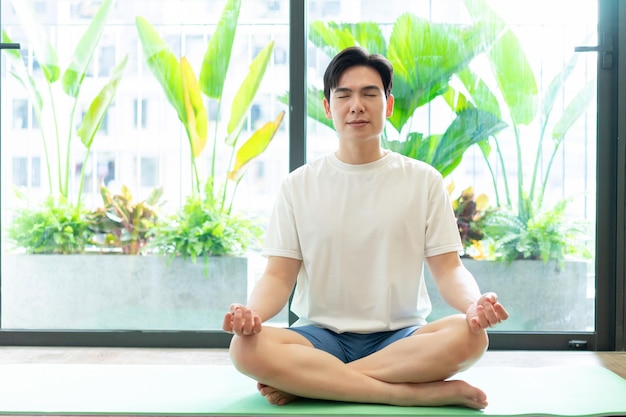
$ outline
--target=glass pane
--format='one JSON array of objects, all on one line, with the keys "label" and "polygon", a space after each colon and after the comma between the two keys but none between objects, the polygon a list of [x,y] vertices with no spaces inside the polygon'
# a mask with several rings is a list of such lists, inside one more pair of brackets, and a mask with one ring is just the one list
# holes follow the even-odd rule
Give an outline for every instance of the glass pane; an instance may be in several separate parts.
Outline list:
[{"label": "glass pane", "polygon": [[[258,253],[259,241],[243,242],[243,237],[257,229],[261,238],[281,180],[288,172],[288,139],[282,114],[287,108],[278,98],[288,90],[289,0],[273,1],[242,0],[239,13],[226,13],[223,25],[218,27],[223,12],[232,8],[227,0],[194,0],[56,1],[9,0],[0,2],[3,31],[23,48],[14,54],[3,50],[1,79],[2,101],[1,139],[2,193],[2,292],[1,329],[138,330],[220,330],[224,313],[232,302],[244,302],[265,264]],[[99,39],[95,40],[91,60],[74,59],[76,46],[90,25],[98,25],[98,10],[112,5]],[[23,25],[29,3],[51,54],[34,51],[33,31]],[[286,324],[288,315],[284,311],[273,322]],[[241,218],[235,231],[227,228]],[[241,147],[251,138],[255,139],[240,152]]]},{"label": "glass pane", "polygon": [[[454,206],[464,247],[463,261],[476,278],[482,291],[496,291],[512,317],[493,331],[594,331],[594,258],[596,171],[596,54],[574,54],[574,46],[596,44],[597,2],[589,1],[434,1],[358,1],[349,2],[310,0],[308,10],[309,25],[308,86],[318,94],[308,102],[322,104],[323,73],[331,57],[345,45],[357,44],[387,56],[395,66],[394,115],[388,119],[383,138],[384,147],[433,165],[442,173]],[[310,161],[336,149],[337,138],[322,108],[309,104],[307,154]],[[433,308],[429,321],[454,312],[444,304],[426,268],[425,276]]]}]

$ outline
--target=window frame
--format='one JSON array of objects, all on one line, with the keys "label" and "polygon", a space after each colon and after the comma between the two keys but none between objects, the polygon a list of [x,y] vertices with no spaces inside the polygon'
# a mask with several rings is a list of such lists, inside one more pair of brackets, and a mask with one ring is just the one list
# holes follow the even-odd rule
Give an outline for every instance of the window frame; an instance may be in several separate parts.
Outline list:
[{"label": "window frame", "polygon": [[[594,332],[565,332],[559,333],[537,332],[493,332],[490,336],[490,349],[565,350],[575,348],[573,341],[583,341],[583,348],[589,350],[622,350],[626,344],[624,329],[626,318],[624,291],[626,284],[625,228],[626,148],[624,141],[618,141],[618,137],[626,138],[626,71],[619,72],[618,68],[626,68],[626,57],[618,55],[619,49],[626,49],[626,5],[622,2],[599,0],[599,31],[612,32],[617,58],[612,70],[598,70],[598,118],[596,246],[596,327]],[[98,331],[4,330],[0,330],[0,346],[40,346],[175,347],[227,348],[232,335],[219,331],[144,331],[140,330]],[[290,31],[289,82],[290,93],[289,120],[289,170],[292,171],[306,162],[306,70],[307,66],[306,3],[300,0],[289,0]]]}]

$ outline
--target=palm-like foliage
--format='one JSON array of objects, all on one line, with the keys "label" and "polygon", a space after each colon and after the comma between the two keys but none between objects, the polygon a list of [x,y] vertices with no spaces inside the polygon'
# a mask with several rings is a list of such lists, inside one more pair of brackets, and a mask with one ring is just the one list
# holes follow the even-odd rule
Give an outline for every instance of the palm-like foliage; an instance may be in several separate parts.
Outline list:
[{"label": "palm-like foliage", "polygon": [[[209,121],[202,95],[217,101],[219,115],[224,98],[223,93],[228,74],[228,70],[237,27],[241,0],[228,0],[216,29],[208,43],[198,78],[186,57],[177,58],[169,46],[150,23],[142,17],[137,17],[136,25],[148,66],[164,91],[169,102],[175,110],[186,131],[190,146],[190,162],[192,169],[192,192],[199,195],[204,190],[197,166],[196,161],[206,147],[209,136]],[[275,120],[269,121],[254,133],[241,145],[239,141],[247,115],[266,72],[274,47],[272,40],[262,49],[252,61],[248,74],[241,84],[233,100],[225,135],[224,142],[231,150],[228,167],[227,178],[235,184],[235,188],[243,176],[245,165],[263,153],[273,138],[283,120],[284,112],[280,113]],[[230,195],[230,201],[227,201],[228,180],[222,187],[214,187],[213,182],[216,177],[216,167],[219,130],[219,121],[215,123],[211,146],[210,165],[208,179],[211,191],[222,190],[222,197],[217,200],[220,208],[230,213],[234,196],[234,190]]]},{"label": "palm-like foliage", "polygon": [[[470,62],[493,42],[481,25],[463,27],[456,25],[432,23],[406,12],[395,21],[388,42],[383,33],[383,29],[380,25],[370,22],[351,24],[318,21],[312,22],[309,32],[309,41],[332,57],[347,46],[358,45],[365,47],[369,52],[382,54],[390,60],[394,68],[394,111],[388,122],[382,142],[384,146],[408,156],[431,164],[445,176],[452,172],[459,164],[465,151],[471,146],[482,141],[506,127],[494,114],[482,109],[462,107],[452,95],[449,82],[455,74],[467,67]],[[450,101],[453,111],[452,122],[445,132],[428,135],[419,131],[419,126],[414,126],[414,116],[417,109],[429,103],[439,96]],[[322,105],[323,91],[316,86],[309,86],[307,101],[309,117],[332,128],[332,122],[325,117]],[[285,95],[282,99],[285,104],[288,100]]]},{"label": "palm-like foliage", "polygon": [[[81,172],[76,202],[80,203],[87,164],[94,138],[116,93],[127,61],[127,56],[116,66],[110,79],[92,101],[80,123],[76,123],[76,115],[83,83],[87,72],[113,6],[115,0],[104,0],[86,31],[77,43],[70,63],[62,75],[57,53],[44,32],[43,27],[37,20],[31,0],[11,0],[31,47],[44,75],[43,86],[30,74],[23,61],[19,52],[15,50],[4,50],[12,65],[11,75],[18,79],[27,92],[39,124],[43,143],[50,194],[69,200],[70,195],[69,184],[71,173],[71,146],[75,138],[79,137],[86,150]],[[2,42],[12,42],[7,33],[2,31]],[[69,110],[60,106],[69,98]],[[53,166],[57,167],[56,184],[52,170]],[[55,163],[50,159],[56,155]],[[64,126],[67,132],[60,131]],[[49,119],[53,125],[46,124]]]},{"label": "palm-like foliage", "polygon": [[[228,72],[238,21],[241,0],[228,0],[215,31],[209,39],[198,78],[186,57],[177,58],[153,26],[143,17],[136,18],[136,25],[148,66],[161,86],[186,131],[190,149],[190,164],[192,171],[192,192],[179,212],[157,225],[152,234],[151,246],[174,257],[179,256],[192,258],[236,254],[241,253],[260,239],[262,229],[253,221],[231,213],[237,187],[245,172],[246,165],[264,152],[282,123],[284,111],[258,129],[246,140],[240,143],[240,138],[247,115],[264,77],[273,52],[274,42],[269,42],[256,56],[250,64],[249,71],[232,100],[232,104],[223,140],[230,153],[227,157],[228,167],[224,182],[220,187],[215,184],[217,162],[218,136],[222,134],[218,127],[219,119],[214,125],[212,141],[209,141],[209,120],[203,97],[217,101],[218,116],[224,99],[224,87],[228,79]],[[196,163],[208,143],[211,148],[209,172],[207,181],[202,181]],[[233,191],[228,191],[229,182],[234,184]]]},{"label": "palm-like foliage", "polygon": [[[566,200],[547,210],[543,210],[543,203],[553,161],[563,143],[568,131],[583,114],[595,95],[595,80],[588,81],[565,106],[559,118],[555,120],[554,111],[555,104],[577,63],[577,55],[573,55],[561,72],[555,75],[542,96],[537,88],[537,78],[518,38],[507,24],[482,0],[465,0],[466,6],[475,22],[488,22],[487,27],[496,40],[486,54],[491,68],[490,74],[477,74],[468,68],[458,74],[465,90],[459,94],[468,107],[480,108],[505,119],[512,130],[514,141],[513,147],[505,145],[505,137],[497,133],[492,135],[492,142],[482,142],[480,146],[492,177],[496,198],[496,205],[501,208],[500,212],[490,217],[489,235],[495,242],[496,256],[508,261],[519,258],[563,260],[565,254],[574,253],[586,256],[587,251],[580,245],[572,245],[572,241],[584,241],[584,230],[577,224],[570,224],[565,217]],[[524,149],[537,138],[523,137],[521,126],[537,122],[540,126],[535,158],[530,165],[523,160]],[[516,164],[516,186],[506,174],[509,169],[504,162],[505,149],[514,149]],[[495,145],[496,156],[500,166],[502,191],[498,185],[497,177],[489,159],[492,150],[491,143]],[[497,89],[491,90],[485,80],[488,75],[494,79]],[[527,166],[533,166],[531,175],[526,177],[524,173]],[[552,144],[551,149],[544,143],[551,138]],[[543,173],[543,181],[540,185],[539,173]],[[544,153],[546,148],[550,149],[547,158]],[[549,162],[545,165],[541,165],[544,159]],[[524,181],[530,177],[529,185]]]},{"label": "palm-like foliage", "polygon": [[[16,211],[16,217],[8,230],[9,239],[16,245],[31,253],[81,253],[91,237],[81,200],[88,160],[95,136],[116,94],[127,60],[127,56],[116,66],[111,77],[91,101],[88,109],[80,121],[77,116],[78,105],[83,98],[81,94],[84,81],[115,0],[104,0],[87,29],[76,44],[70,63],[62,74],[57,52],[50,42],[36,16],[31,0],[12,0],[13,7],[21,23],[21,27],[43,73],[43,80],[36,79],[27,68],[19,52],[15,50],[4,50],[11,64],[11,75],[22,84],[32,104],[42,139],[49,192],[49,196],[40,206],[22,208]],[[72,174],[72,145],[78,137],[84,148],[85,152],[75,201],[70,192],[70,178]],[[12,42],[9,34],[2,30],[2,42]]]}]

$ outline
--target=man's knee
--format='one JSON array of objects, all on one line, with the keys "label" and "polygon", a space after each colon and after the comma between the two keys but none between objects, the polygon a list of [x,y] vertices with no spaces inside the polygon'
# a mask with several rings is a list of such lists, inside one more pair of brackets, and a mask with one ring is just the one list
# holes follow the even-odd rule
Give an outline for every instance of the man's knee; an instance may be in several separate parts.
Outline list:
[{"label": "man's knee", "polygon": [[253,343],[259,336],[238,336],[234,335],[231,341],[229,349],[229,354],[232,362],[236,369],[245,374],[249,375],[255,373],[254,364],[258,364],[259,362],[256,357],[257,356],[257,352],[255,348],[256,343]]}]

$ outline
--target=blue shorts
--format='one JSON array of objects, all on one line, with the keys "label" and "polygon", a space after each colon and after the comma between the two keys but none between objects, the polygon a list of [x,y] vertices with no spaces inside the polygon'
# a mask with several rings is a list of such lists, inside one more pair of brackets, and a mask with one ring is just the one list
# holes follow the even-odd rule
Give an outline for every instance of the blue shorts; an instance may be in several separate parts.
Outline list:
[{"label": "blue shorts", "polygon": [[295,331],[303,336],[312,343],[315,348],[322,350],[333,355],[345,363],[354,361],[376,352],[401,339],[411,336],[421,326],[413,326],[393,331],[387,331],[363,334],[361,333],[336,333],[332,331],[318,326],[310,325],[290,327],[289,330]]}]

